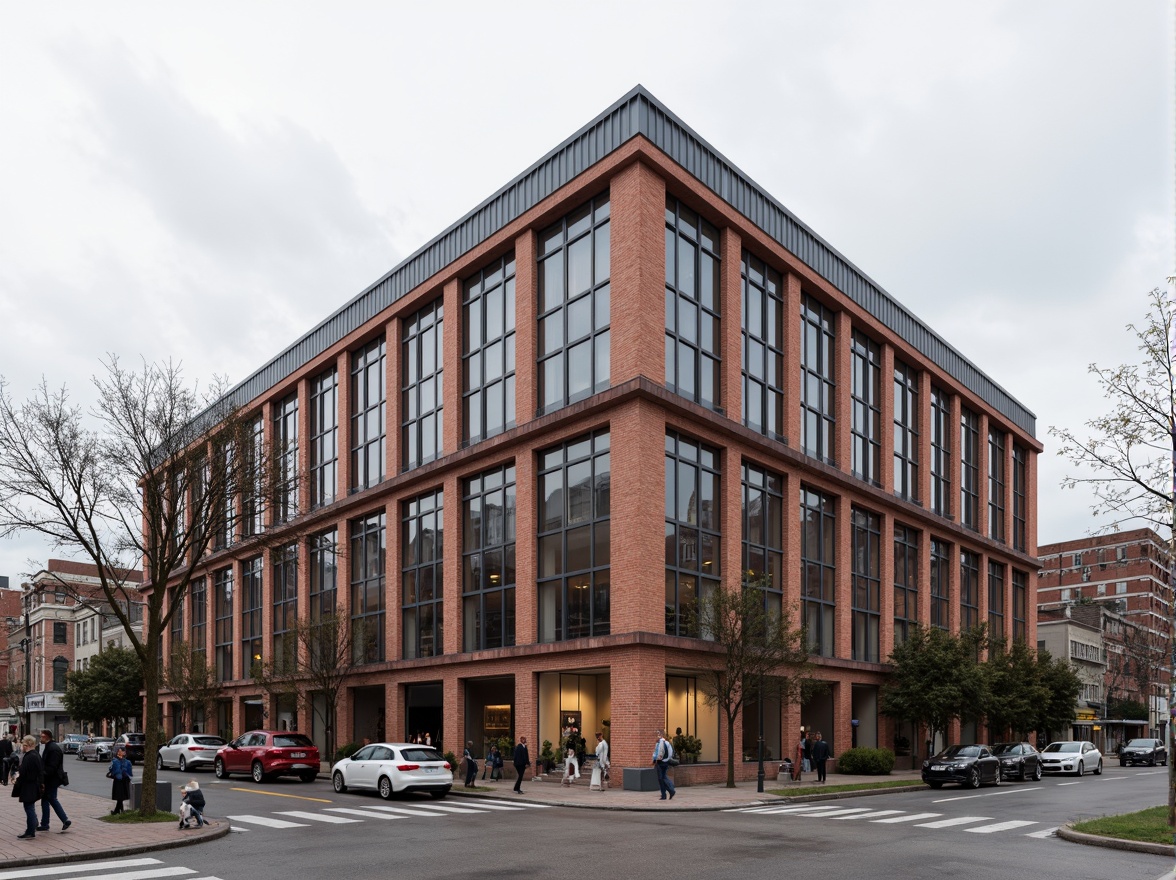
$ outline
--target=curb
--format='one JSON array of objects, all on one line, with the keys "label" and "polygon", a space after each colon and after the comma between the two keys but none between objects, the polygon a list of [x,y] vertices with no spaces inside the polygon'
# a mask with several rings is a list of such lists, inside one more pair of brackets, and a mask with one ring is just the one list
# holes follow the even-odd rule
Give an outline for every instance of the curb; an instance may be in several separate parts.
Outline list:
[{"label": "curb", "polygon": [[1056,834],[1061,839],[1080,844],[1169,857],[1176,855],[1176,846],[1093,835],[1074,830],[1072,822],[1058,827]]},{"label": "curb", "polygon": [[94,850],[89,850],[73,853],[5,859],[4,868],[12,868],[45,865],[56,865],[101,859],[115,858],[195,845],[218,839],[228,835],[231,829],[228,821],[223,821],[211,826],[212,830],[202,834],[167,839],[157,842]]}]

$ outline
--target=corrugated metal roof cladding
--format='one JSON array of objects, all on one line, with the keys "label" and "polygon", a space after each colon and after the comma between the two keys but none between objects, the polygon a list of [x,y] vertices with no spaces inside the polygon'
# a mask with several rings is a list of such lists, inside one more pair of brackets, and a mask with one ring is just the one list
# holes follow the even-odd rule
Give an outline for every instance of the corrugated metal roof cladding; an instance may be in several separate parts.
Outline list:
[{"label": "corrugated metal roof cladding", "polygon": [[639,84],[602,114],[463,218],[394,268],[230,392],[235,402],[245,405],[388,307],[389,305],[640,133],[752,222],[903,339],[1020,428],[1035,436],[1035,415],[994,382],[709,145]]}]

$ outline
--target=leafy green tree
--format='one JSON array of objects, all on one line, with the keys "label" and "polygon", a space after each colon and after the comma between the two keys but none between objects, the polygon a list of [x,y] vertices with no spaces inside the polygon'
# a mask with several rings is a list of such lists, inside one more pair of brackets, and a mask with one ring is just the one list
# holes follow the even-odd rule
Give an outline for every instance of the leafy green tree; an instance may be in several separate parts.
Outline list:
[{"label": "leafy green tree", "polygon": [[922,726],[928,734],[928,749],[938,733],[945,733],[953,720],[971,720],[980,716],[987,701],[987,688],[984,674],[977,660],[978,640],[983,637],[982,627],[975,632],[957,635],[936,627],[928,627],[916,624],[905,641],[895,647],[889,658],[893,670],[881,693],[880,710],[889,717]]},{"label": "leafy green tree", "polygon": [[1106,717],[1114,719],[1128,719],[1135,720],[1148,718],[1148,709],[1143,703],[1136,700],[1124,699],[1108,700]]},{"label": "leafy green tree", "polygon": [[125,729],[130,719],[141,717],[142,703],[140,693],[143,686],[142,668],[137,654],[130,648],[111,647],[104,650],[93,657],[87,669],[73,672],[67,676],[63,702],[72,717],[89,722],[96,726],[108,718],[120,730]]},{"label": "leafy green tree", "polygon": [[1082,681],[1073,665],[1065,658],[1054,658],[1049,651],[1041,649],[1037,656],[1038,676],[1045,689],[1046,698],[1039,706],[1034,728],[1049,732],[1066,730],[1073,722],[1078,698],[1082,691]]},{"label": "leafy green tree", "polygon": [[1010,647],[1004,639],[992,643],[987,660],[981,666],[986,679],[987,702],[983,711],[994,737],[1000,739],[1023,739],[1035,729],[1040,707],[1048,698],[1046,687],[1042,681],[1035,651],[1022,640],[1014,641]]}]

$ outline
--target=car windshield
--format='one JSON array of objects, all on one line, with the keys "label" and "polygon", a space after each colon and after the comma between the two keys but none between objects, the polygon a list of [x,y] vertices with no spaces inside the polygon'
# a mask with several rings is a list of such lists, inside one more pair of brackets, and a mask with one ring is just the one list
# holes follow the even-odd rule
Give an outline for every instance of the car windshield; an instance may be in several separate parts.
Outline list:
[{"label": "car windshield", "polygon": [[273,743],[275,747],[313,747],[313,743],[307,736],[300,734],[278,734],[274,736]]},{"label": "car windshield", "polygon": [[1006,755],[1019,753],[1019,744],[1015,743],[1007,744],[999,744],[993,747],[993,753],[996,755]]},{"label": "car windshield", "polygon": [[958,745],[949,747],[941,752],[935,757],[946,759],[968,757],[979,757],[980,753],[980,746],[976,745]]},{"label": "car windshield", "polygon": [[1065,752],[1067,753],[1080,751],[1080,743],[1076,742],[1056,742],[1048,745],[1044,751],[1048,753],[1054,753]]},{"label": "car windshield", "polygon": [[1133,739],[1127,743],[1127,747],[1138,748],[1145,748],[1149,749],[1154,747],[1156,743],[1155,740],[1147,739]]},{"label": "car windshield", "polygon": [[402,758],[408,761],[427,762],[440,762],[445,760],[443,756],[435,750],[430,748],[405,748],[401,750]]},{"label": "car windshield", "polygon": [[193,737],[194,742],[201,745],[210,746],[221,746],[225,745],[225,741],[217,737],[207,736],[200,736],[196,737]]},{"label": "car windshield", "polygon": [[141,743],[145,741],[145,736],[142,734],[124,734],[123,737],[128,743]]}]

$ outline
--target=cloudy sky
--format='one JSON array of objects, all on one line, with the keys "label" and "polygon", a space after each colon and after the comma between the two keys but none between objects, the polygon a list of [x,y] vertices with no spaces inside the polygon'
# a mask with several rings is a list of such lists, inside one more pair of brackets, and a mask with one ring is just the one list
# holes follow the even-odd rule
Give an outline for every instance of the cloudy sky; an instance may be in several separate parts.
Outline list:
[{"label": "cloudy sky", "polygon": [[[951,3],[770,0],[755,2],[431,3],[29,3],[0,0],[0,373],[21,398],[44,376],[86,402],[103,353],[179,359],[194,382],[220,373],[238,382],[640,82],[722,153],[1037,414],[1041,440],[1039,541],[1060,541],[1098,528],[1084,496],[1057,488],[1066,467],[1054,456],[1049,425],[1079,425],[1103,408],[1086,365],[1120,363],[1135,356],[1125,323],[1142,318],[1146,295],[1176,269],[1173,193],[1174,25],[1170,0]],[[0,540],[0,571],[16,582],[51,553],[38,539]]]}]

